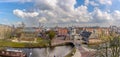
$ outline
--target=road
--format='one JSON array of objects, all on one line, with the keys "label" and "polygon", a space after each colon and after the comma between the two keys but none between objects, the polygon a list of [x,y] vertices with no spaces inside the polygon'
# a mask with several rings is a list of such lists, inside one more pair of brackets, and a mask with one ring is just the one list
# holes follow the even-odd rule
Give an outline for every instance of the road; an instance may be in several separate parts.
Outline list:
[{"label": "road", "polygon": [[79,41],[77,40],[75,41],[74,42],[74,43],[76,47],[79,51],[81,55],[81,57],[96,57],[94,56],[95,52],[94,51],[88,48],[87,49],[87,45],[81,45]]}]

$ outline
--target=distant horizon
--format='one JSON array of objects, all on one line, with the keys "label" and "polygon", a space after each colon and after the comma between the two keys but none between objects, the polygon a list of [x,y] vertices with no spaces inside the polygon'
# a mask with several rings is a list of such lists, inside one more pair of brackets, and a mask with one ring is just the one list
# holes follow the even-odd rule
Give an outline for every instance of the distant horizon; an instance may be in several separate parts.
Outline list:
[{"label": "distant horizon", "polygon": [[[83,25],[81,24],[82,26],[80,26],[80,24],[77,24],[77,25],[68,25],[69,26],[53,25],[53,26],[41,25],[41,26],[38,25],[38,26],[25,26],[25,27],[46,27],[46,28],[52,28],[52,27],[110,27],[110,26],[116,26],[116,27],[120,27],[120,26],[116,26],[116,25],[109,25],[109,26],[99,26],[99,25],[92,25],[90,26],[90,25]],[[11,27],[14,26],[14,27],[21,27],[21,25],[18,25],[17,26],[13,24],[12,25],[0,24],[0,25],[11,26]],[[79,26],[78,26],[79,25]]]}]

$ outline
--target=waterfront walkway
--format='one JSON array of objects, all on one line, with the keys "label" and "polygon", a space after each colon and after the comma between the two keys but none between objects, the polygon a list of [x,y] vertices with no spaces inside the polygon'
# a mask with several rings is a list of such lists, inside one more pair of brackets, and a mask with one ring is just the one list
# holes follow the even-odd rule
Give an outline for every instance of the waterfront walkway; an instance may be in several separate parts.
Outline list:
[{"label": "waterfront walkway", "polygon": [[95,53],[96,52],[88,49],[86,51],[86,48],[82,46],[80,47],[79,48],[79,52],[81,53],[81,57],[96,57],[94,55]]}]

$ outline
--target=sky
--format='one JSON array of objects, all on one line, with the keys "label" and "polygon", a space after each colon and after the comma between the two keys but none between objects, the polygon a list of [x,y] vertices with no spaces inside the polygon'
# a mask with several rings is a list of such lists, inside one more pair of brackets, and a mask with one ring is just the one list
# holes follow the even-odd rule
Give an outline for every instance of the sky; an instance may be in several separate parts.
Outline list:
[{"label": "sky", "polygon": [[0,0],[0,24],[10,25],[14,25],[13,24],[17,26],[24,22],[26,26],[38,26],[40,24],[44,26],[107,26],[114,25],[119,26],[120,20],[120,0]]}]

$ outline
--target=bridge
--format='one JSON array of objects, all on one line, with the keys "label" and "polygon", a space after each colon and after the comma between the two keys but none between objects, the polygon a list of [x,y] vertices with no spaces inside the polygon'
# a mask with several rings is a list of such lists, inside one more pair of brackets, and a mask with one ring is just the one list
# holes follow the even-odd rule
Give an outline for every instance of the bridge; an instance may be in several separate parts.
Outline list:
[{"label": "bridge", "polygon": [[79,40],[78,41],[76,40],[72,41],[74,40],[64,40],[54,39],[52,42],[53,47],[55,45],[57,45],[69,42],[73,43],[75,46],[79,51],[81,55],[81,56],[78,57],[94,57],[95,52],[93,51],[86,50],[88,49],[86,48],[82,45],[81,44]]}]

